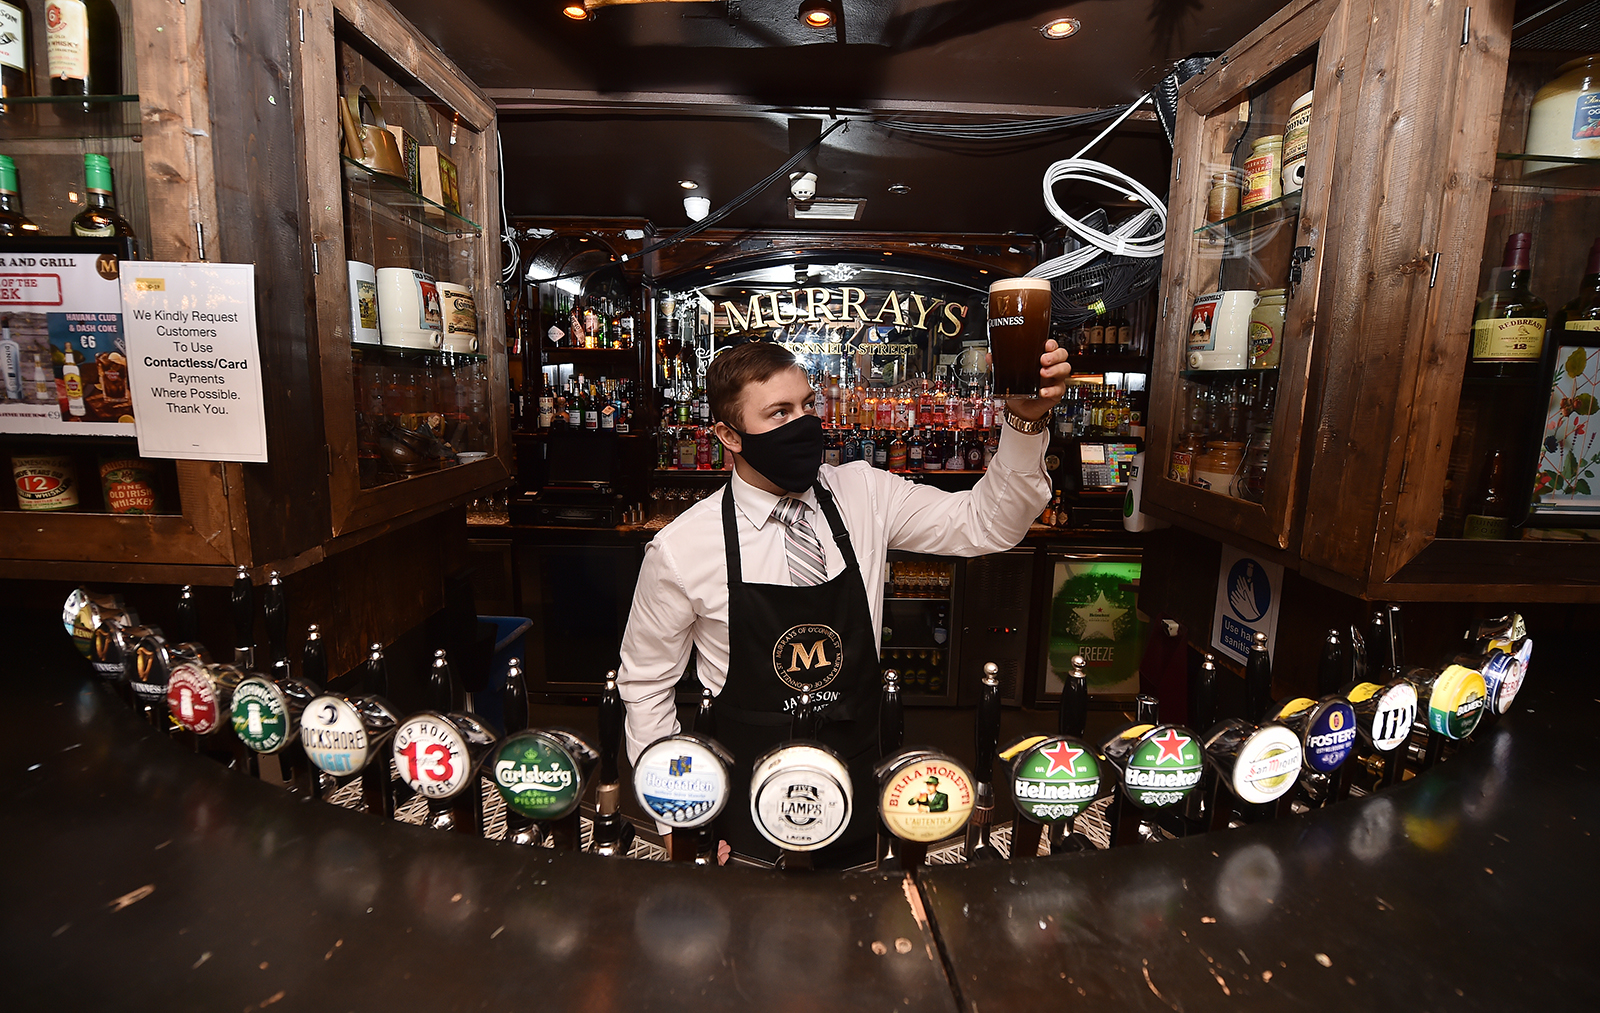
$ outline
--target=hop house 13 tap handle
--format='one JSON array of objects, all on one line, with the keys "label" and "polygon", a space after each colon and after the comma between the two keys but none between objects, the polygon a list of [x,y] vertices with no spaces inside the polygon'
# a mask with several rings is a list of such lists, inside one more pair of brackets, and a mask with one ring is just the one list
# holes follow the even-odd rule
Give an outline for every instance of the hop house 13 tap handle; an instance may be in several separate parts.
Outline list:
[{"label": "hop house 13 tap handle", "polygon": [[1063,687],[1058,712],[1058,734],[1062,736],[1080,736],[1084,734],[1088,710],[1088,682],[1086,670],[1086,659],[1081,655],[1073,655],[1068,673],[1063,681]]},{"label": "hop house 13 tap handle", "polygon": [[434,829],[453,830],[481,835],[481,793],[478,789],[478,770],[495,745],[498,737],[474,715],[425,711],[404,719],[393,732],[391,753],[399,778],[416,794],[426,798],[429,810],[427,825]]},{"label": "hop house 13 tap handle", "polygon": [[263,593],[263,606],[272,674],[275,679],[287,676],[290,671],[288,659],[288,608],[285,585],[276,571],[271,571]]},{"label": "hop house 13 tap handle", "polygon": [[237,569],[230,597],[235,639],[234,664],[248,670],[254,668],[254,596],[253,585],[248,569],[240,565]]}]

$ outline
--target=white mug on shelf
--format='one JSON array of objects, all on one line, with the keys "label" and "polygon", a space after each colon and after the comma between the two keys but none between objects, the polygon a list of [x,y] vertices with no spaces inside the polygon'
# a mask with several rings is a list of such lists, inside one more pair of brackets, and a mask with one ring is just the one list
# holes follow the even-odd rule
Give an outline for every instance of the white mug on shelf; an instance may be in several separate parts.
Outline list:
[{"label": "white mug on shelf", "polygon": [[378,296],[379,324],[383,345],[424,349],[437,349],[441,347],[443,334],[441,298],[438,285],[430,275],[408,268],[379,268],[376,272]]},{"label": "white mug on shelf", "polygon": [[461,353],[473,353],[479,351],[478,320],[473,293],[468,287],[451,282],[440,282],[438,286],[443,308],[443,348],[447,351]]},{"label": "white mug on shelf", "polygon": [[1192,312],[1189,339],[1188,368],[1198,370],[1246,369],[1249,358],[1249,329],[1251,313],[1259,301],[1259,294],[1253,290],[1226,290],[1207,294],[1196,298]]},{"label": "white mug on shelf", "polygon": [[361,261],[347,260],[351,309],[351,340],[358,343],[379,344],[380,340],[376,273],[373,265]]}]

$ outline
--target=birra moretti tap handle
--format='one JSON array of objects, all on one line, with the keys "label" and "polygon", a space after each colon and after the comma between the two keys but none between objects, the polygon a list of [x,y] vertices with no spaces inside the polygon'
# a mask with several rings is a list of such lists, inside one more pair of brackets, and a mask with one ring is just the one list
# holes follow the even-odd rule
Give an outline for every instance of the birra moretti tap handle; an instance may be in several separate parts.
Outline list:
[{"label": "birra moretti tap handle", "polygon": [[274,678],[282,678],[290,673],[288,657],[288,607],[284,583],[276,571],[271,571],[263,595],[263,608],[269,648],[271,671]]},{"label": "birra moretti tap handle", "polygon": [[240,565],[237,569],[230,596],[235,637],[234,664],[248,670],[254,668],[254,602],[253,585],[248,569]]},{"label": "birra moretti tap handle", "polygon": [[977,800],[977,783],[971,772],[953,757],[928,749],[910,748],[881,760],[875,767],[879,792],[878,803],[883,825],[901,840],[921,847],[902,851],[901,860],[920,865],[927,844],[947,838],[961,831],[968,823]]},{"label": "birra moretti tap handle", "polygon": [[1087,721],[1088,703],[1088,684],[1085,658],[1081,655],[1073,655],[1068,673],[1064,679],[1058,714],[1058,736],[1083,736]]}]

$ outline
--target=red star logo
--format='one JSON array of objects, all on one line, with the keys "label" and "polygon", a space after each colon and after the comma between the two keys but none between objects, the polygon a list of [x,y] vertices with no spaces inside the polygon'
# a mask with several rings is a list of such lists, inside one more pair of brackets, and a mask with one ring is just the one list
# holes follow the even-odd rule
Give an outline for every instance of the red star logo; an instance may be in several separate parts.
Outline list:
[{"label": "red star logo", "polygon": [[1155,762],[1159,764],[1170,759],[1180,764],[1183,762],[1183,748],[1189,744],[1191,740],[1178,734],[1175,730],[1169,728],[1163,736],[1152,740],[1159,747],[1160,752]]},{"label": "red star logo", "polygon": [[1060,771],[1066,771],[1069,775],[1073,773],[1076,759],[1083,754],[1084,750],[1074,748],[1065,742],[1060,742],[1054,748],[1041,751],[1041,755],[1050,760],[1050,765],[1044,776],[1048,777]]}]

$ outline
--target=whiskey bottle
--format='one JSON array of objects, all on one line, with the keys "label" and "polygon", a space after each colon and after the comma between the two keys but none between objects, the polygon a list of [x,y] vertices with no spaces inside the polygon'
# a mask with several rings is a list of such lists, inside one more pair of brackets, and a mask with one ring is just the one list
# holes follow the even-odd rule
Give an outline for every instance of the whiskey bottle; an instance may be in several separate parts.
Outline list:
[{"label": "whiskey bottle", "polygon": [[1502,266],[1491,273],[1489,286],[1479,298],[1474,315],[1473,333],[1466,376],[1477,380],[1531,379],[1536,373],[1543,346],[1547,320],[1547,303],[1529,290],[1531,233],[1522,232],[1511,235],[1507,242]]},{"label": "whiskey bottle", "polygon": [[[0,1],[0,98],[21,98],[34,96],[32,45],[34,41],[29,8],[24,0],[12,2]],[[32,123],[34,116],[32,107],[26,104],[18,105],[0,103],[0,122],[17,125]]]},{"label": "whiskey bottle", "polygon": [[[122,92],[121,52],[122,32],[119,16],[111,0],[49,0],[46,4],[47,56],[52,96],[83,96],[116,95]],[[92,103],[72,103],[69,107],[77,116],[91,112]]]},{"label": "whiskey bottle", "polygon": [[[8,156],[0,155],[0,237],[11,238],[41,234],[38,226],[25,216],[18,190],[18,176],[14,161]],[[9,73],[10,65],[4,62],[6,48],[4,42],[0,40],[0,67]],[[9,5],[0,0],[0,26],[4,25],[6,11]],[[4,119],[4,113],[0,111],[0,120]]]},{"label": "whiskey bottle", "polygon": [[[138,257],[137,235],[130,224],[118,212],[115,204],[111,166],[108,157],[90,152],[85,155],[86,207],[71,222],[71,234],[80,237],[129,237],[132,241],[134,258]],[[62,4],[76,0],[61,0]]]}]

